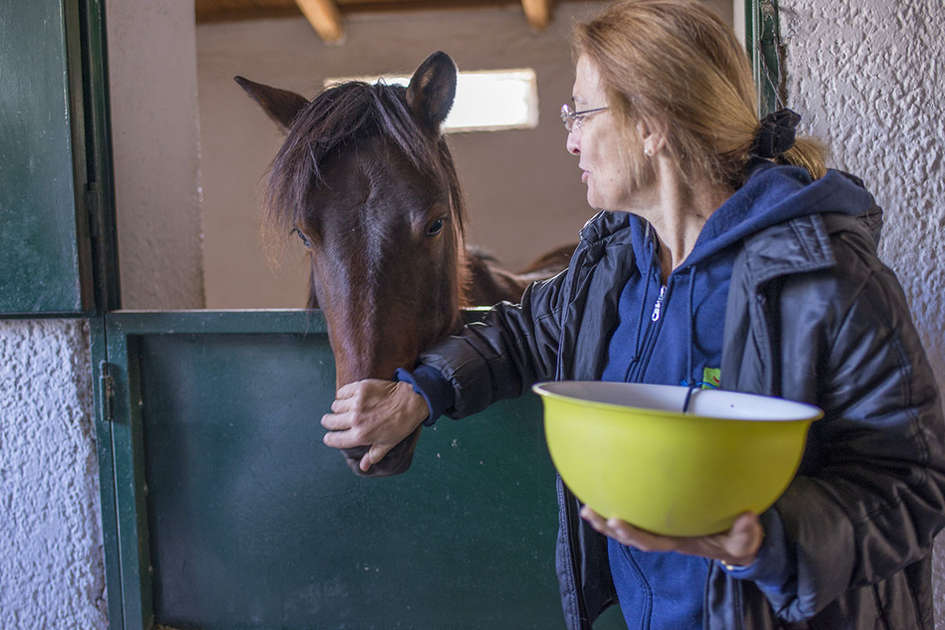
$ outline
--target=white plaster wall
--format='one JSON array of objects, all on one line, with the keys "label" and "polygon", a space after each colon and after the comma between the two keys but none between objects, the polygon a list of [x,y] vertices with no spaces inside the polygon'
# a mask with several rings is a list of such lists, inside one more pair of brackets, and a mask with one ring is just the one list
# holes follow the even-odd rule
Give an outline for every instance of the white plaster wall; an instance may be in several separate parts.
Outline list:
[{"label": "white plaster wall", "polygon": [[[857,2],[837,2],[833,0],[780,0],[782,32],[787,48],[789,104],[804,116],[803,129],[827,141],[832,151],[831,164],[852,172],[863,178],[887,214],[880,255],[896,272],[902,284],[940,386],[945,393],[945,183],[945,110],[941,96],[945,69],[945,5],[941,0],[861,0]],[[938,536],[935,558],[936,628],[945,629],[945,536]]]},{"label": "white plaster wall", "polygon": [[91,376],[88,325],[82,320],[16,320],[0,322],[0,628],[6,630],[61,629],[65,630],[106,628],[107,624],[96,447],[91,409]]},{"label": "white plaster wall", "polygon": [[124,309],[183,309],[204,307],[199,179],[199,133],[197,95],[194,1],[154,2],[146,0],[107,0],[106,7],[111,114],[122,302]]}]

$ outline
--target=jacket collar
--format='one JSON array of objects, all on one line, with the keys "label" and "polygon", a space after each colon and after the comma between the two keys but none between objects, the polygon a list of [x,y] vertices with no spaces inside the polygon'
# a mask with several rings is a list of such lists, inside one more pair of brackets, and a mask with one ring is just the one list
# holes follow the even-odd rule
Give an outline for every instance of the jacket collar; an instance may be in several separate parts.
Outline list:
[{"label": "jacket collar", "polygon": [[631,214],[624,212],[605,211],[603,209],[587,221],[579,233],[580,240],[588,245],[590,245],[605,239],[622,230],[629,227],[631,219]]},{"label": "jacket collar", "polygon": [[822,216],[816,214],[801,217],[767,228],[745,239],[743,243],[743,253],[750,283],[756,288],[778,277],[826,269],[834,266],[836,262],[828,231]]},{"label": "jacket collar", "polygon": [[[882,210],[875,204],[866,214],[856,217],[836,213],[825,215],[816,214],[799,217],[764,229],[746,238],[742,246],[752,284],[756,287],[778,277],[830,268],[837,263],[830,241],[830,232],[849,230],[863,232],[874,245],[878,245],[882,220]],[[586,222],[580,232],[581,244],[588,248],[624,231],[629,246],[629,227],[632,219],[630,214],[625,212],[600,211]],[[825,222],[825,217],[829,218],[829,227]]]},{"label": "jacket collar", "polygon": [[[830,242],[828,231],[820,215],[808,215],[770,227],[750,236],[743,241],[743,254],[746,258],[751,284],[759,286],[777,277],[813,271],[832,267],[836,262]],[[587,222],[580,232],[582,245],[592,250],[622,231],[627,235],[626,243],[619,239],[621,245],[629,246],[629,230],[631,214],[622,212],[601,211]]]}]

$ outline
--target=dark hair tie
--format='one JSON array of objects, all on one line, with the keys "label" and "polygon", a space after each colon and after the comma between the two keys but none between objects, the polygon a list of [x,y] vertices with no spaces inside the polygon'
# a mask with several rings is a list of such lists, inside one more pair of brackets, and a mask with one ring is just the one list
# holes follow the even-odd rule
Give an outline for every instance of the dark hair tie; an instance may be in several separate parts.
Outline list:
[{"label": "dark hair tie", "polygon": [[766,115],[761,121],[760,128],[755,137],[750,152],[753,155],[764,158],[776,158],[790,149],[795,143],[795,129],[802,116],[791,110],[786,108]]}]

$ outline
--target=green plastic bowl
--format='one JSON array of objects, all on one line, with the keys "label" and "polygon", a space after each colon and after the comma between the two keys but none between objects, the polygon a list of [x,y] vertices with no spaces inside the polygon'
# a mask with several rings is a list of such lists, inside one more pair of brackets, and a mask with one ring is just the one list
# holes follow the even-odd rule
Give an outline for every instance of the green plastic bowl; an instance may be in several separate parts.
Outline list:
[{"label": "green plastic bowl", "polygon": [[564,482],[579,499],[604,517],[618,517],[637,527],[661,535],[698,536],[726,531],[738,515],[749,510],[759,514],[775,503],[795,475],[802,456],[810,423],[824,415],[821,409],[810,405],[771,397],[716,390],[693,390],[688,413],[681,413],[688,391],[687,387],[607,382],[566,381],[534,384],[533,389],[543,400],[546,438],[551,457]]}]

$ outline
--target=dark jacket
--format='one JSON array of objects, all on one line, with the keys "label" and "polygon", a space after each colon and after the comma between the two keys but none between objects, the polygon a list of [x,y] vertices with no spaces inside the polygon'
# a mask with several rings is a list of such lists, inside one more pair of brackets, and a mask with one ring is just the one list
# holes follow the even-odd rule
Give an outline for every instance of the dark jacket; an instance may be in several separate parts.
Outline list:
[{"label": "dark jacket", "polygon": [[[791,547],[793,580],[784,588],[765,593],[752,582],[731,577],[717,562],[712,565],[705,591],[703,626],[708,630],[788,628],[918,628],[932,630],[931,546],[934,535],[945,523],[945,428],[935,384],[896,277],[875,256],[879,212],[862,218],[830,213],[800,217],[763,230],[745,239],[734,265],[726,313],[722,365],[722,388],[788,398],[819,405],[826,415],[812,426],[799,474],[775,505]],[[637,269],[629,244],[628,214],[604,212],[589,221],[567,271],[527,289],[520,305],[499,304],[477,323],[425,353],[420,360],[442,372],[454,389],[453,417],[473,414],[499,399],[521,395],[534,381],[599,378],[607,359],[607,341],[616,324],[618,290]],[[558,479],[560,526],[556,558],[567,627],[585,629],[609,605],[616,602],[607,561],[606,541],[577,516],[579,504]]]}]

